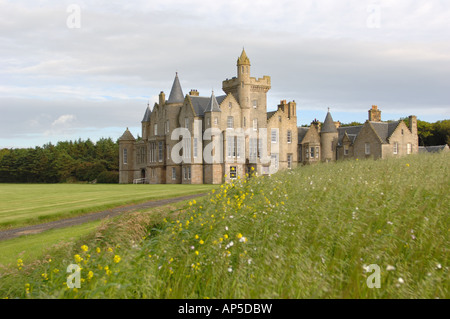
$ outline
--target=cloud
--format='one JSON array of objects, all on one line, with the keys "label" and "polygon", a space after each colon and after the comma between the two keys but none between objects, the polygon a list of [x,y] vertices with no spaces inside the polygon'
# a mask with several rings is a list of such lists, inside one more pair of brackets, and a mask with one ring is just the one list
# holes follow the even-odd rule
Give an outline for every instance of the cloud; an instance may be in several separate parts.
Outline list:
[{"label": "cloud", "polygon": [[76,119],[76,116],[75,116],[71,114],[66,114],[68,115],[63,115],[57,118],[52,124],[52,126],[55,126],[64,125],[73,121]]},{"label": "cloud", "polygon": [[[0,1],[0,35],[3,44],[0,49],[0,138],[18,141],[25,137],[42,135],[57,124],[76,135],[94,134],[95,130],[105,132],[109,126],[113,135],[118,127],[138,127],[148,102],[152,105],[162,89],[168,94],[177,70],[185,93],[197,88],[201,95],[209,96],[212,88],[219,93],[223,79],[235,77],[237,57],[244,45],[252,63],[252,76],[271,75],[272,87],[268,94],[268,109],[273,110],[281,99],[296,100],[300,125],[309,111],[322,111],[329,107],[336,112],[355,112],[364,119],[369,105],[378,104],[384,113],[405,116],[413,113],[431,122],[450,117],[450,44],[450,5],[447,1],[391,0],[345,1],[320,0],[292,1],[245,1],[235,0],[221,1],[141,0],[125,3],[114,1]],[[73,2],[81,7],[81,29],[67,28],[68,7]],[[369,5],[379,6],[380,28],[369,28]],[[62,131],[52,130],[55,137]]]}]

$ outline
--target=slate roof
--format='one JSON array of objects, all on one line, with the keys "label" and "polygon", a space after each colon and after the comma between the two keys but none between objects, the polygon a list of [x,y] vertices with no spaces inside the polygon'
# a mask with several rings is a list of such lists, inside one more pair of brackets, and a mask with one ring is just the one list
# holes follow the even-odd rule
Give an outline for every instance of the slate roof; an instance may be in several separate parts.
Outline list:
[{"label": "slate roof", "polygon": [[[205,111],[207,110],[209,103],[210,105],[211,98],[209,97],[204,97],[190,96],[191,102],[195,112],[197,116],[203,116]],[[217,105],[218,106],[221,104],[226,97],[226,95],[222,95],[224,96],[220,96],[216,97]],[[220,112],[220,107],[219,110]]]},{"label": "slate roof", "polygon": [[135,139],[131,133],[128,129],[129,128],[127,128],[123,135],[119,138],[119,140],[126,141],[135,141]]},{"label": "slate roof", "polygon": [[320,132],[323,133],[336,133],[337,131],[336,125],[335,125],[331,115],[328,111],[324,122],[321,128]]},{"label": "slate roof", "polygon": [[428,153],[428,152],[432,153],[436,153],[442,151],[446,149],[448,149],[448,145],[439,145],[437,146],[419,146],[419,153]]},{"label": "slate roof", "polygon": [[309,129],[309,127],[298,127],[298,144],[300,144],[305,136]]},{"label": "slate roof", "polygon": [[267,120],[268,120],[278,111],[273,111],[265,113],[267,114]]},{"label": "slate roof", "polygon": [[172,87],[167,103],[182,103],[184,100],[184,95],[179,81],[178,74],[176,74]]},{"label": "slate roof", "polygon": [[221,112],[218,101],[217,100],[214,94],[214,92],[213,91],[207,106],[205,110],[205,112]]},{"label": "slate roof", "polygon": [[337,128],[338,134],[338,142],[340,146],[342,143],[343,138],[346,131],[352,143],[355,141],[356,137],[359,133],[362,127],[362,125],[360,126],[353,126],[343,127]]},{"label": "slate roof", "polygon": [[142,122],[149,122],[150,120],[151,111],[150,106],[148,106],[145,112]]},{"label": "slate roof", "polygon": [[392,134],[397,127],[399,125],[400,121],[396,121],[394,122],[370,122],[370,123],[382,141],[382,143],[388,143],[388,139]]}]

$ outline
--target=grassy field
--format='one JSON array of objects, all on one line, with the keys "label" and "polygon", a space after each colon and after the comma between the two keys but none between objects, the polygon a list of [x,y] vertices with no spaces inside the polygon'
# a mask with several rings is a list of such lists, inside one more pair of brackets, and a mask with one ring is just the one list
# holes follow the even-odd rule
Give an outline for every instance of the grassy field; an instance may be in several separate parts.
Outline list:
[{"label": "grassy field", "polygon": [[[55,251],[50,260],[27,264],[20,260],[10,269],[4,270],[0,282],[0,297],[15,298],[449,298],[450,167],[450,155],[442,154],[430,155],[426,154],[396,159],[373,161],[350,161],[304,167],[276,174],[269,178],[258,177],[250,179],[241,178],[214,191],[200,201],[150,214],[143,212],[123,216],[87,237],[73,243],[70,249]],[[69,289],[66,284],[68,265],[76,263],[81,267],[81,288]],[[368,265],[378,265],[380,270],[380,288],[370,288],[367,283],[372,273]]]},{"label": "grassy field", "polygon": [[210,191],[215,186],[209,185],[140,185],[72,184],[0,184],[0,229],[10,228],[42,223],[62,218],[66,218],[107,209],[114,207],[165,198],[174,197]]}]

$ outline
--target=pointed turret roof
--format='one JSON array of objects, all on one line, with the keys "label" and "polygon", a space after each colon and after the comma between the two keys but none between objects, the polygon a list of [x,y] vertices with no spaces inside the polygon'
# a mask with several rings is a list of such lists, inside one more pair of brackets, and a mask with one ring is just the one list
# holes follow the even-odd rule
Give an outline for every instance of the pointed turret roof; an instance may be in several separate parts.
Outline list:
[{"label": "pointed turret roof", "polygon": [[214,94],[214,91],[212,91],[212,94],[209,102],[206,108],[205,112],[221,112],[219,105],[216,98]]},{"label": "pointed turret roof", "polygon": [[149,122],[150,120],[151,110],[149,104],[145,112],[142,122]]},{"label": "pointed turret roof", "polygon": [[329,111],[328,111],[324,122],[321,129],[321,133],[337,133],[338,131],[335,124]]},{"label": "pointed turret roof", "polygon": [[242,55],[238,58],[237,63],[239,65],[250,65],[250,63],[249,59],[246,54],[244,47],[241,54]]},{"label": "pointed turret roof", "polygon": [[133,135],[131,133],[128,128],[127,128],[123,135],[119,138],[119,141],[135,141],[135,139]]},{"label": "pointed turret roof", "polygon": [[177,72],[172,86],[172,88],[167,103],[182,103],[184,100],[184,95],[179,81],[178,74]]}]

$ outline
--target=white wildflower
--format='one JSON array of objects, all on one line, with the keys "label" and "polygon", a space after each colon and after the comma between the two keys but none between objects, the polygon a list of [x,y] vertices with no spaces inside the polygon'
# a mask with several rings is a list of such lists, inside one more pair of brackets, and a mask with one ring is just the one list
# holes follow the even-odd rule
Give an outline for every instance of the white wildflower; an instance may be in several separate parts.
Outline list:
[{"label": "white wildflower", "polygon": [[404,283],[404,279],[400,277],[399,276],[398,281],[401,285],[402,284]]},{"label": "white wildflower", "polygon": [[396,269],[395,267],[391,265],[387,265],[386,270],[388,271],[392,271]]}]

